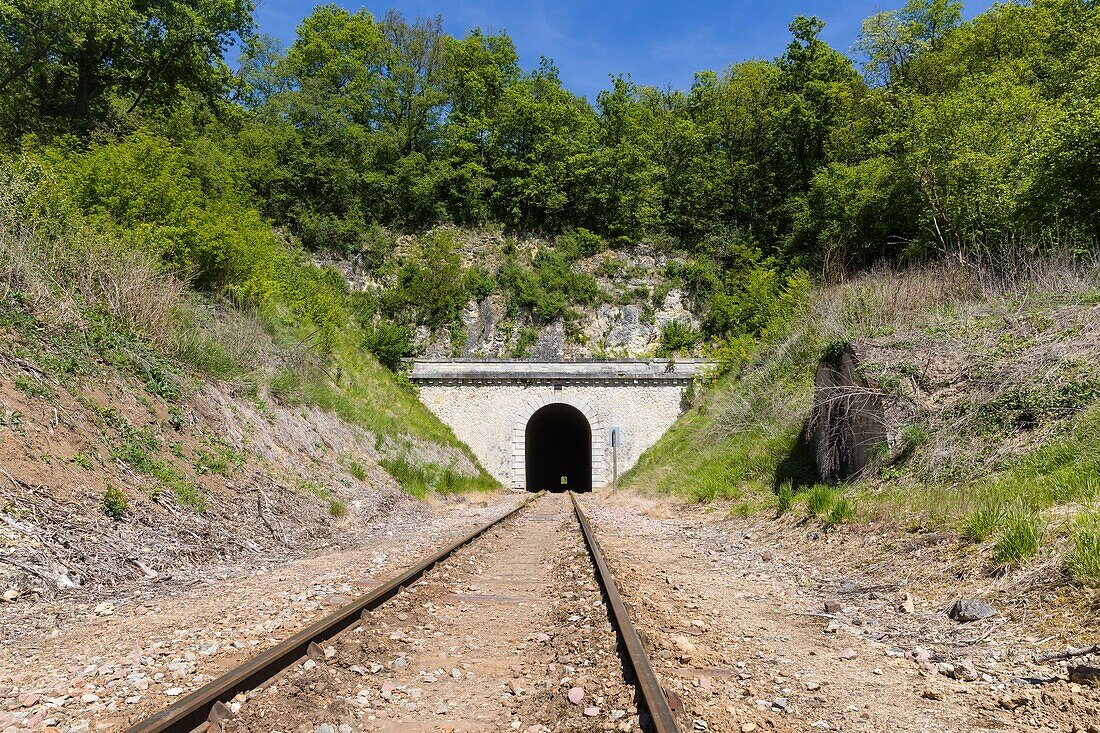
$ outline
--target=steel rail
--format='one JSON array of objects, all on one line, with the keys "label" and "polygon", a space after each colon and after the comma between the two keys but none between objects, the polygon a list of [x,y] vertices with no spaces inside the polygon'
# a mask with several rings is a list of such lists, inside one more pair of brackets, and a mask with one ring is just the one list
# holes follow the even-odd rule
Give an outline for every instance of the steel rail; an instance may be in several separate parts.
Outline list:
[{"label": "steel rail", "polygon": [[597,571],[597,577],[611,608],[615,625],[626,648],[639,690],[651,717],[655,733],[678,733],[678,727],[663,690],[650,664],[643,644],[634,626],[601,550],[589,523],[581,509],[575,495],[571,492],[570,497],[588,549]]},{"label": "steel rail", "polygon": [[130,727],[126,733],[187,733],[206,723],[217,702],[225,703],[241,692],[257,688],[308,654],[311,644],[320,644],[360,621],[363,611],[375,609],[399,593],[401,589],[413,583],[440,562],[493,527],[513,516],[541,495],[536,494],[498,518],[482,525],[467,535],[425,559],[409,570],[377,587],[292,636],[217,678],[168,707]]}]

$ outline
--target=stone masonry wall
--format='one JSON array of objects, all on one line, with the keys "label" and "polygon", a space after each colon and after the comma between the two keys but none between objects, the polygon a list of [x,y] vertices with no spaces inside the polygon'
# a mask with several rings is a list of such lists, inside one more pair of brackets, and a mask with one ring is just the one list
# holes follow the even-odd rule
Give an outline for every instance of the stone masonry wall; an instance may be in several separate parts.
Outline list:
[{"label": "stone masonry wall", "polygon": [[520,489],[525,488],[525,464],[524,431],[527,421],[536,410],[547,404],[564,403],[576,407],[587,417],[592,430],[593,452],[593,488],[610,485],[612,480],[612,452],[609,444],[611,427],[619,427],[618,469],[620,475],[632,466],[646,449],[655,443],[680,415],[684,386],[679,384],[570,385],[476,384],[423,384],[420,389],[420,399],[470,447],[487,470],[505,485]]}]

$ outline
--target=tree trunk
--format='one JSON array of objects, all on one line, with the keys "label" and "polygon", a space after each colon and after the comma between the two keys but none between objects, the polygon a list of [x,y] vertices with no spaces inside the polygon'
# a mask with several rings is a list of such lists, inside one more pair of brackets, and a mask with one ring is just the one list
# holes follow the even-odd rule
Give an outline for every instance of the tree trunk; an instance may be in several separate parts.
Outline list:
[{"label": "tree trunk", "polygon": [[73,101],[72,114],[73,119],[79,122],[81,127],[85,127],[90,111],[91,104],[98,89],[98,68],[101,57],[94,32],[89,32],[77,56],[76,62],[77,68],[77,78]]}]

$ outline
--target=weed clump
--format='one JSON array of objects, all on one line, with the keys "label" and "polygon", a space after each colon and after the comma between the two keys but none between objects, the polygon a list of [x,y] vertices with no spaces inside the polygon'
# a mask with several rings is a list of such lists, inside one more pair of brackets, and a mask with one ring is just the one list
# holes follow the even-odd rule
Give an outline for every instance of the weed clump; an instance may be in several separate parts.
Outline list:
[{"label": "weed clump", "polygon": [[212,451],[199,450],[193,463],[193,467],[196,473],[201,475],[206,474],[230,475],[245,462],[246,457],[240,452],[221,442],[215,441],[211,444]]},{"label": "weed clump", "polygon": [[104,514],[113,519],[118,520],[122,518],[128,507],[128,501],[124,493],[117,487],[109,484],[103,495],[101,505]]},{"label": "weed clump", "polygon": [[985,541],[1001,528],[1007,517],[1007,511],[1001,503],[989,501],[985,503],[964,517],[960,530],[961,535],[969,542],[976,543]]},{"label": "weed clump", "polygon": [[836,498],[825,519],[826,524],[831,527],[851,521],[855,516],[854,506],[850,499],[841,496]]},{"label": "weed clump", "polygon": [[1068,575],[1078,582],[1093,585],[1100,585],[1100,513],[1081,516],[1070,536],[1071,548],[1064,561],[1064,569]]},{"label": "weed clump", "polygon": [[[852,521],[855,516],[855,507],[851,499],[842,495],[841,490],[822,484],[817,484],[807,494],[807,511],[809,515],[822,519],[827,527],[832,527]],[[781,486],[781,495],[784,490]]]},{"label": "weed clump", "polygon": [[836,500],[836,491],[832,488],[826,485],[818,484],[811,489],[807,497],[807,510],[811,515],[819,517],[826,515],[832,508]]},{"label": "weed clump", "polygon": [[1009,515],[993,549],[994,561],[1000,565],[1011,566],[1018,565],[1038,552],[1042,540],[1043,530],[1039,517],[1036,513],[1020,511]]},{"label": "weed clump", "polygon": [[777,497],[777,511],[779,515],[784,515],[792,510],[794,499],[794,492],[792,482],[787,481],[780,486]]},{"label": "weed clump", "polygon": [[351,461],[348,465],[348,472],[359,481],[365,481],[367,477],[366,469],[359,462]]}]

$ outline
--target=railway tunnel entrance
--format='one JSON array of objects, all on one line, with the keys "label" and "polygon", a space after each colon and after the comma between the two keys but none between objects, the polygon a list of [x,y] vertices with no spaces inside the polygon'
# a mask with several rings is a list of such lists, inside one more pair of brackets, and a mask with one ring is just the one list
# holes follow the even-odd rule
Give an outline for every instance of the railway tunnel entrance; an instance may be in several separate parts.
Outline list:
[{"label": "railway tunnel entrance", "polygon": [[524,436],[526,485],[527,491],[563,491],[588,492],[592,490],[592,432],[590,424],[583,413],[571,405],[560,403],[551,403],[537,410],[527,422]]},{"label": "railway tunnel entrance", "polygon": [[597,491],[613,483],[617,472],[621,476],[675,421],[684,408],[683,397],[693,380],[711,368],[712,362],[700,360],[671,361],[666,359],[570,361],[551,362],[533,361],[441,359],[415,361],[409,378],[418,386],[421,401],[439,417],[468,445],[481,464],[504,485],[518,491],[539,489]]}]

